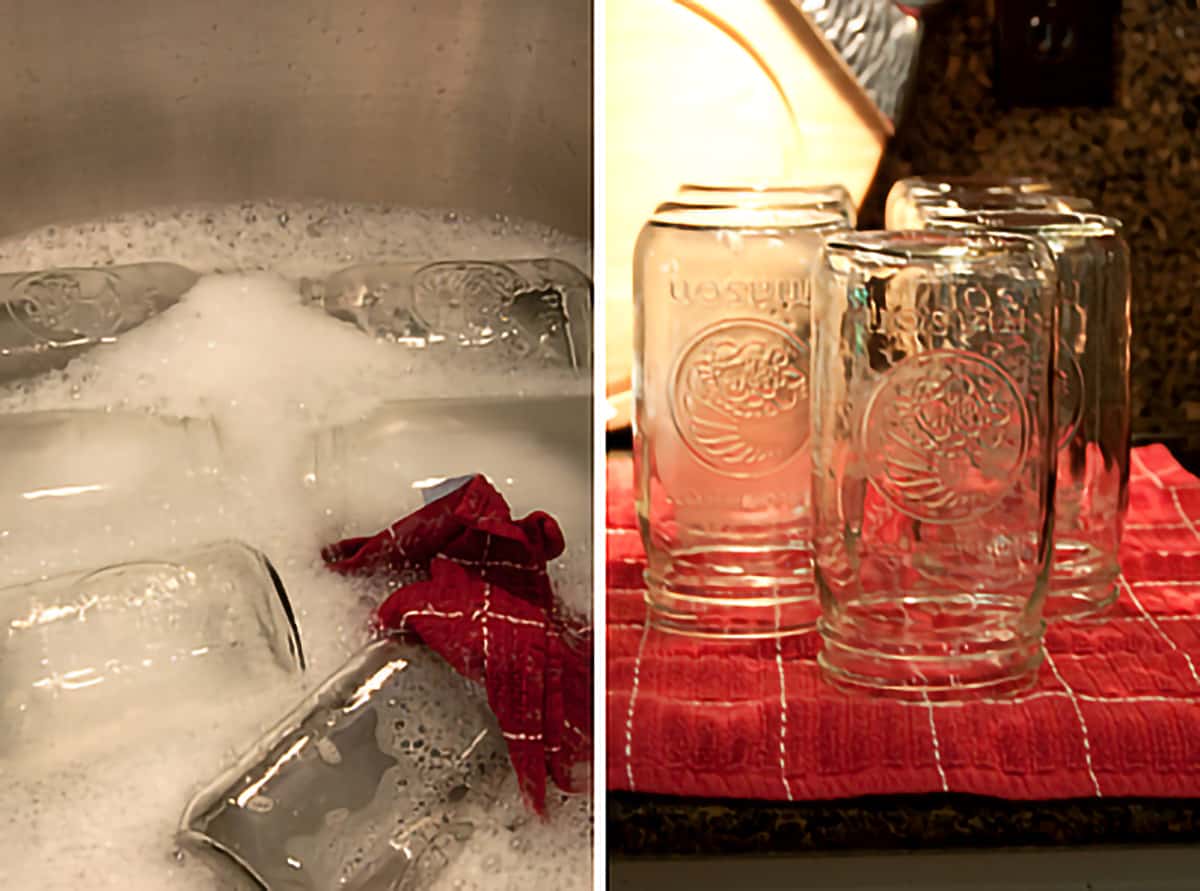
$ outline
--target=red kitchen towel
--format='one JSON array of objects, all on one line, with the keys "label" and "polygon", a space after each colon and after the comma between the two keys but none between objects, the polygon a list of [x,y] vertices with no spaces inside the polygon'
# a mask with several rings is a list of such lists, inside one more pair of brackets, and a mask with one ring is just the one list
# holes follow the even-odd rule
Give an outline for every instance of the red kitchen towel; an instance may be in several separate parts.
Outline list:
[{"label": "red kitchen towel", "polygon": [[515,521],[506,502],[483,476],[474,476],[465,484],[373,536],[342,540],[322,552],[329,568],[342,574],[372,576],[387,572],[421,579],[396,589],[376,610],[375,621],[380,631],[415,634],[464,676],[483,684],[502,732],[525,799],[536,812],[544,814],[547,776],[566,792],[584,791],[591,752],[592,652],[590,627],[565,615],[551,585],[546,564],[561,554],[565,545],[557,521],[541,511]]},{"label": "red kitchen towel", "polygon": [[626,457],[609,460],[607,549],[608,591],[607,783],[610,789],[691,796],[773,800],[817,800],[876,794],[953,792],[1032,800],[1109,796],[1198,797],[1200,786],[1200,482],[1177,463],[1164,446],[1134,450],[1119,599],[1107,622],[1052,623],[1045,639],[1046,655],[1036,687],[1015,699],[953,703],[900,702],[847,697],[823,684],[814,660],[821,644],[815,632],[779,641],[736,643],[693,641],[648,630],[644,622],[643,551],[633,511],[631,461]]}]

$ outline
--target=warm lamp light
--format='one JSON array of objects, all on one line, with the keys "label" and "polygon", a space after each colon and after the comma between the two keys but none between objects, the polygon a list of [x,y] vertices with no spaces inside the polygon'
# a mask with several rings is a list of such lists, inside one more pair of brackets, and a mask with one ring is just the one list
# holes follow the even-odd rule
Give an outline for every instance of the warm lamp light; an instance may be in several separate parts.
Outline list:
[{"label": "warm lamp light", "polygon": [[[609,0],[606,6],[606,296],[607,387],[612,428],[627,425],[632,356],[632,258],[637,232],[659,202],[669,199],[681,183],[788,185],[844,184],[858,205],[868,189],[893,125],[870,98],[841,57],[800,9],[803,3],[786,0]],[[920,25],[911,19],[914,34]]]}]

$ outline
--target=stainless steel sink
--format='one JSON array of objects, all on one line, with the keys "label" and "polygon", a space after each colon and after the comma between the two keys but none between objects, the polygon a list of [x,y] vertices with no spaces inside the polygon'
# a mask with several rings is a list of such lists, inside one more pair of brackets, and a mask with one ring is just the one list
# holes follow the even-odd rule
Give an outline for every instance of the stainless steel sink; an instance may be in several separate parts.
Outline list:
[{"label": "stainless steel sink", "polygon": [[590,236],[591,124],[591,5],[589,0],[223,0],[141,0],[17,2],[7,5],[0,50],[0,235],[51,223],[154,206],[276,197],[389,203],[497,212],[538,220],[579,236]]}]

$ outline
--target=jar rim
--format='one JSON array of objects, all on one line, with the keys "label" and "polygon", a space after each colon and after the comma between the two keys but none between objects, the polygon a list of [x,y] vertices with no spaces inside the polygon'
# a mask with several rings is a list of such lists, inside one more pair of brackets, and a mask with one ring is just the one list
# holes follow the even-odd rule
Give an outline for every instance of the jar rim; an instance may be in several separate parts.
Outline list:
[{"label": "jar rim", "polygon": [[973,174],[921,175],[904,178],[900,182],[910,189],[926,189],[937,192],[949,192],[961,189],[1002,194],[1006,192],[1027,193],[1051,192],[1056,190],[1055,185],[1047,178],[1029,175],[1013,176],[1001,176],[979,173]]},{"label": "jar rim", "polygon": [[869,254],[886,261],[920,262],[925,261],[968,261],[992,258],[998,254],[1012,254],[1014,247],[1038,249],[1038,244],[1035,238],[1020,234],[973,227],[943,231],[919,230],[881,230],[849,232],[825,239],[827,250],[837,253]]},{"label": "jar rim", "polygon": [[659,204],[646,226],[672,229],[710,231],[806,231],[829,232],[849,228],[844,215],[814,207],[779,204],[759,204],[747,207],[719,203],[697,204],[670,201]]},{"label": "jar rim", "polygon": [[685,182],[678,187],[677,194],[683,194],[691,192],[716,195],[731,194],[760,195],[764,197],[794,194],[815,197],[827,197],[841,200],[850,197],[845,185],[832,183],[811,185],[807,184],[778,184],[774,183],[752,184],[721,184],[694,182]]},{"label": "jar rim", "polygon": [[1094,203],[1089,199],[1079,196],[1056,192],[970,192],[962,190],[943,193],[919,193],[914,196],[913,202],[927,214],[962,211],[1043,210],[1070,213],[1094,213]]},{"label": "jar rim", "polygon": [[1101,237],[1121,234],[1124,225],[1118,218],[1092,213],[1031,208],[1015,208],[1014,209],[984,210],[949,209],[930,218],[927,224],[931,229],[950,231],[995,231],[1038,236],[1050,235],[1068,237]]}]

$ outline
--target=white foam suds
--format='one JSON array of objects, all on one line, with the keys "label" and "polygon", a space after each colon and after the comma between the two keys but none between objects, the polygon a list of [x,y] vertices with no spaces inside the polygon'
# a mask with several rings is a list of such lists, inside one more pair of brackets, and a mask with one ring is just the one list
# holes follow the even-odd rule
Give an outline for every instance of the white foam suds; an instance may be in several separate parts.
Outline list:
[{"label": "white foam suds", "polygon": [[[538,225],[500,218],[473,219],[452,212],[266,202],[128,215],[79,225],[55,226],[0,243],[0,272],[163,260],[207,274],[179,303],[110,345],[94,348],[63,369],[0,392],[0,412],[60,409],[133,412],[214,419],[221,437],[221,484],[171,487],[172,470],[188,462],[174,438],[154,454],[166,486],[155,501],[117,490],[102,512],[58,513],[41,501],[30,514],[0,466],[0,548],[0,584],[180,550],[214,539],[239,538],[267,553],[282,577],[295,609],[309,662],[308,672],[262,690],[237,710],[224,707],[220,690],[182,690],[177,699],[189,707],[186,729],[150,737],[135,724],[121,727],[111,755],[43,771],[0,760],[0,886],[45,889],[211,889],[223,886],[195,857],[175,858],[174,832],[187,799],[364,643],[367,612],[359,587],[324,570],[319,549],[339,532],[372,533],[352,516],[329,516],[301,481],[317,430],[358,420],[386,401],[421,397],[589,392],[591,381],[567,373],[523,372],[508,362],[447,363],[422,351],[374,341],[354,327],[301,304],[296,280],[364,262],[467,258],[557,257],[589,270],[587,245]],[[550,823],[522,818],[513,783],[508,815],[475,838],[437,883],[445,889],[591,888],[591,809],[586,798],[553,795]],[[590,614],[589,459],[580,455],[578,508],[559,518],[570,534],[567,552],[554,568],[560,594],[572,608]],[[530,484],[543,457],[533,441],[511,445],[515,485],[494,478],[518,516],[546,506]],[[435,468],[412,466],[411,480],[472,472],[473,449],[467,436]],[[396,492],[395,518],[420,505],[412,488]],[[481,429],[477,448],[495,450]],[[546,453],[544,460],[562,468],[562,455]],[[103,455],[86,457],[103,473]]]}]

